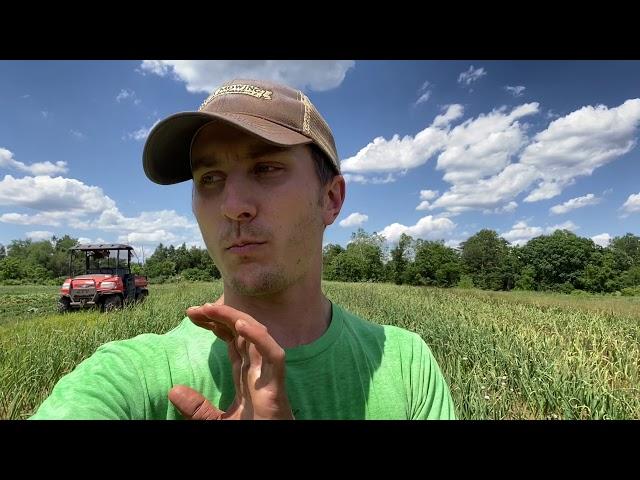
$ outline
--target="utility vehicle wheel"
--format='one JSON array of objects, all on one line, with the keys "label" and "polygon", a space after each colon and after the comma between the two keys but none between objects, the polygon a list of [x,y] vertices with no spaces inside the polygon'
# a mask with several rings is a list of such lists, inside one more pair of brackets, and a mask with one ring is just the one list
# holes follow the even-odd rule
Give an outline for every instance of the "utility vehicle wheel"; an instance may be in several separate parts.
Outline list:
[{"label": "utility vehicle wheel", "polygon": [[111,295],[106,298],[102,304],[102,311],[105,312],[113,311],[122,307],[122,300],[120,296],[116,295]]},{"label": "utility vehicle wheel", "polygon": [[61,297],[58,302],[58,304],[57,308],[59,313],[65,313],[71,311],[70,300],[68,297]]}]

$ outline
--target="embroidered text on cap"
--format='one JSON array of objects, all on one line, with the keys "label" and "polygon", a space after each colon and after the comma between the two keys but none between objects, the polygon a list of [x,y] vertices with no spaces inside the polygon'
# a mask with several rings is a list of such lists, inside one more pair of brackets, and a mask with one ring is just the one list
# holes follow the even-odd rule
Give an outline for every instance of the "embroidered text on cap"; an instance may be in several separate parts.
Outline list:
[{"label": "embroidered text on cap", "polygon": [[214,91],[202,104],[199,109],[200,111],[214,98],[220,95],[231,94],[243,94],[266,100],[272,100],[272,91],[263,89],[262,88],[247,84],[233,84],[231,85],[223,86]]}]

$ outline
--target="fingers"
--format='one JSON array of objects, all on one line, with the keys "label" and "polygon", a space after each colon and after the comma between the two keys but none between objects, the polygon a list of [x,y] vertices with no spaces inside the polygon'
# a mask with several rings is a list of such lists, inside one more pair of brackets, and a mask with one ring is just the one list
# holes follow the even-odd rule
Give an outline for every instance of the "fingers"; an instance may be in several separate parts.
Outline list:
[{"label": "fingers", "polygon": [[[187,314],[194,322],[200,326],[214,330],[214,333],[224,335],[223,339],[227,341],[239,334],[244,336],[255,345],[259,353],[274,365],[284,365],[284,351],[268,332],[266,327],[249,315],[234,308],[226,305],[216,305],[208,303],[202,306],[188,309]],[[215,329],[211,325],[215,325]]]},{"label": "fingers", "polygon": [[[280,368],[272,364],[263,357],[258,350],[255,344],[247,341],[246,354],[251,367],[246,373],[247,383],[254,389],[258,389],[270,384],[275,380],[279,384],[284,378],[284,368]],[[282,375],[279,373],[282,369]]]},{"label": "fingers", "polygon": [[241,360],[239,367],[239,382],[240,388],[238,391],[241,397],[246,398],[250,397],[250,393],[249,386],[247,382],[249,368],[251,367],[247,352],[247,341],[242,336],[237,336],[234,341],[237,350],[240,356]]},{"label": "fingers", "polygon": [[214,420],[221,419],[223,412],[214,406],[201,394],[192,388],[182,385],[178,385],[169,390],[168,398],[186,420]]},{"label": "fingers", "polygon": [[235,334],[235,323],[240,319],[250,322],[258,323],[253,317],[241,311],[227,305],[207,303],[199,307],[192,307],[187,310],[187,315],[191,316],[192,313],[198,313],[197,319],[202,322],[214,322],[223,325]]},{"label": "fingers", "polygon": [[216,319],[212,319],[204,313],[201,307],[190,307],[186,312],[187,316],[197,325],[203,328],[211,330],[218,337],[226,342],[230,342],[235,337],[235,331],[230,328],[226,324],[221,322]]},{"label": "fingers", "polygon": [[[185,397],[181,402],[171,400],[186,418],[202,417],[225,418],[292,418],[291,409],[285,389],[285,351],[269,333],[266,327],[250,315],[220,302],[187,309],[187,315],[196,325],[210,330],[227,342],[228,355],[231,365],[236,395],[233,403],[235,407],[224,413],[215,408],[200,394],[187,387],[180,387],[186,390],[178,391]],[[170,398],[176,394],[170,392]]]},{"label": "fingers", "polygon": [[262,357],[275,366],[281,366],[284,368],[285,353],[283,348],[271,336],[265,326],[255,321],[250,323],[240,319],[235,325],[237,333],[243,336],[253,344]]},{"label": "fingers", "polygon": [[240,381],[241,371],[242,359],[237,349],[236,342],[232,341],[227,343],[228,352],[228,356],[231,364],[235,390],[239,394],[241,391],[241,379]]}]

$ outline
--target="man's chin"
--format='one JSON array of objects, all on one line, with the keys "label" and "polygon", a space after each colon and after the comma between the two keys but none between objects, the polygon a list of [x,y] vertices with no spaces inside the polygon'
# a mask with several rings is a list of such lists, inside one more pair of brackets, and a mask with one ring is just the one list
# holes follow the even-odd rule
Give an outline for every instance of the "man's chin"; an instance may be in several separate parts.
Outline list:
[{"label": "man's chin", "polygon": [[260,296],[275,293],[281,290],[285,287],[286,281],[285,277],[281,274],[277,272],[265,271],[256,271],[237,274],[225,278],[225,282],[228,286],[241,295],[254,296]]}]

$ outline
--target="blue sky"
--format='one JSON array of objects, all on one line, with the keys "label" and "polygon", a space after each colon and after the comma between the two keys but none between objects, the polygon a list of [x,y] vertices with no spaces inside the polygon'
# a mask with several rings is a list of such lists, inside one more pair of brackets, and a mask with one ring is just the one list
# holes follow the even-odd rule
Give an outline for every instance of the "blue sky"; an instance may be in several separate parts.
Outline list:
[{"label": "blue sky", "polygon": [[612,237],[629,232],[640,234],[640,154],[637,144],[640,122],[640,61],[141,61],[0,61],[0,244],[19,238],[41,239],[68,233],[86,242],[126,242],[150,252],[159,242],[204,246],[190,208],[190,183],[159,187],[146,179],[140,162],[145,137],[155,122],[175,112],[195,110],[214,88],[229,78],[270,78],[304,90],[332,127],[347,182],[346,200],[339,218],[326,232],[324,242],[346,244],[357,227],[382,233],[392,244],[404,231],[416,238],[441,239],[454,246],[482,228],[492,228],[517,245],[556,228],[567,228],[604,246]]}]

